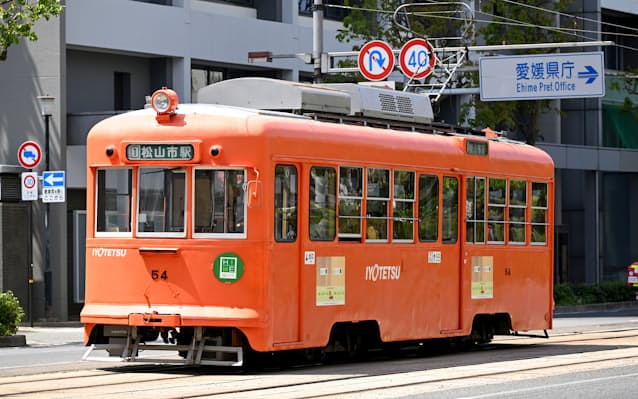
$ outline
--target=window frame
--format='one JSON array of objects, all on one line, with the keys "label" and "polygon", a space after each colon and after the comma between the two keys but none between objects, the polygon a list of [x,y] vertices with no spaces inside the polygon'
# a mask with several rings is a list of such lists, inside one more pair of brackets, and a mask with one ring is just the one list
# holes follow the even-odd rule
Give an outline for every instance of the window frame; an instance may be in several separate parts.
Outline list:
[{"label": "window frame", "polygon": [[[354,240],[361,240],[363,233],[363,212],[364,190],[364,168],[355,166],[339,166],[338,173],[339,186],[337,204],[337,238],[343,241]],[[350,191],[342,190],[342,173],[344,169],[355,170],[359,170],[359,191],[358,195],[350,195],[353,194],[357,194],[356,192],[350,193]],[[358,201],[359,214],[358,216],[350,215],[341,216],[341,207],[342,201]],[[342,233],[340,227],[342,218],[347,220],[350,219],[358,219],[359,223],[359,233]],[[347,194],[342,194],[343,192]]]},{"label": "window frame", "polygon": [[[487,244],[505,244],[506,240],[506,227],[507,223],[506,220],[507,198],[507,183],[508,179],[497,177],[488,177],[487,204]],[[503,186],[502,195],[499,199],[499,202],[494,202],[492,196],[492,182],[498,182],[496,181],[502,182]],[[496,226],[501,225],[501,229],[502,240],[497,239],[491,239],[489,234],[490,228],[494,226],[494,233],[496,238],[497,231]],[[500,212],[502,217],[501,219],[492,219],[490,210],[496,210]]]},{"label": "window frame", "polygon": [[[466,244],[476,244],[483,245],[487,243],[487,214],[488,216],[487,207],[488,201],[486,200],[487,194],[486,188],[488,187],[486,183],[489,180],[484,176],[465,176],[466,189],[465,208],[466,215],[465,226]],[[482,182],[482,197],[477,196],[477,188],[479,182]],[[477,206],[477,198],[481,198],[481,203],[482,219],[480,219],[479,210]],[[468,224],[472,223],[472,231],[473,233],[472,240],[469,240],[468,230]],[[478,225],[481,225],[482,236],[482,240],[477,240]],[[472,195],[472,204],[468,204],[468,195],[471,191]],[[470,179],[472,183],[471,190],[470,189]]]},{"label": "window frame", "polygon": [[[192,237],[195,239],[245,239],[247,236],[248,224],[247,205],[248,201],[247,194],[247,169],[238,167],[224,167],[202,166],[192,168],[191,187],[192,194],[191,199],[191,221]],[[243,187],[243,232],[196,232],[197,210],[197,171],[210,171],[208,172],[220,171],[224,171],[224,203],[223,205],[224,213],[223,217],[224,221],[224,230],[226,230],[226,215],[227,201],[226,194],[228,187],[226,177],[227,171],[243,171],[242,187]],[[213,209],[211,217],[215,217],[215,209]]]},{"label": "window frame", "polygon": [[[405,243],[411,243],[415,242],[415,221],[417,220],[415,217],[416,187],[416,171],[412,170],[398,169],[392,169],[392,206],[392,242]],[[397,223],[402,224],[407,223],[411,225],[411,238],[394,238],[397,230]],[[411,192],[406,191],[404,186],[397,186],[397,174],[403,174],[401,173],[411,174]],[[397,203],[406,205],[406,209],[410,209],[411,213],[410,217],[396,217]],[[398,188],[402,188],[407,195],[403,198],[399,198],[397,195]]]},{"label": "window frame", "polygon": [[[93,232],[95,237],[132,237],[133,233],[133,216],[135,212],[133,204],[133,199],[134,195],[133,184],[135,177],[134,169],[130,167],[112,167],[105,168],[101,167],[95,169],[95,175],[94,188],[95,192],[94,207],[94,227]],[[98,231],[98,221],[100,209],[99,172],[101,171],[107,172],[112,171],[128,171],[128,225],[129,231]],[[105,218],[107,218],[105,207]]]},{"label": "window frame", "polygon": [[[386,243],[390,241],[389,233],[391,216],[389,207],[390,201],[391,173],[390,174],[391,168],[382,168],[371,167],[366,168],[365,189],[365,203],[366,215],[365,232],[366,242],[377,243]],[[370,196],[370,183],[371,171],[380,171],[385,172],[386,187],[385,192],[380,192],[384,188],[380,185],[379,196]],[[385,216],[373,216],[369,213],[370,205],[385,202]],[[369,223],[373,221],[380,221],[385,219],[385,231],[384,238],[378,238],[381,232],[373,225],[377,223]],[[374,229],[377,235],[377,238],[371,238],[371,232],[370,228]],[[385,196],[380,195],[385,194]]]},{"label": "window frame", "polygon": [[[299,174],[297,166],[292,164],[275,164],[275,170],[274,207],[274,229],[273,234],[276,242],[281,243],[293,243],[297,241],[299,234]],[[278,192],[277,188],[278,180],[278,169],[283,167],[284,172],[284,176],[288,170],[288,176],[291,190],[290,191],[294,198],[294,211],[289,211],[295,214],[289,218],[284,217],[284,209],[293,209],[290,207],[278,207]],[[277,231],[280,220],[282,225],[284,220],[288,220],[290,219],[294,220],[293,237],[290,229],[285,235]],[[281,212],[277,212],[281,209]]]},{"label": "window frame", "polygon": [[[186,208],[188,181],[188,174],[186,169],[182,167],[177,167],[162,165],[150,165],[148,166],[141,166],[137,168],[137,176],[135,177],[137,190],[136,189],[135,226],[135,233],[137,237],[146,238],[185,238],[187,234],[187,227]],[[179,232],[164,231],[156,232],[148,232],[140,231],[139,227],[141,218],[140,204],[142,199],[141,190],[142,169],[156,169],[161,170],[163,174],[167,171],[183,175],[184,183],[183,197],[184,201],[182,212],[183,224],[183,231]],[[166,184],[163,187],[164,193],[166,190]]]},{"label": "window frame", "polygon": [[[441,178],[437,175],[425,173],[418,174],[418,211],[417,209],[418,220],[417,233],[419,242],[438,242],[440,234],[439,229],[441,225],[440,220],[441,198]],[[435,208],[434,215],[434,227],[435,237],[432,239],[424,238],[421,234],[421,225],[433,221],[429,218],[425,218],[432,215],[422,214],[421,210],[433,204]],[[423,187],[421,183],[424,178],[428,178],[435,183],[434,189],[435,197],[433,198],[423,198],[425,200],[423,206],[421,200],[422,200]],[[427,232],[427,226],[423,230]]]},{"label": "window frame", "polygon": [[[531,203],[530,216],[530,244],[536,246],[548,246],[548,236],[547,238],[549,222],[548,221],[549,199],[549,184],[546,182],[532,181],[530,186],[531,192],[531,198],[530,205]],[[544,205],[535,205],[534,185],[539,185],[539,184],[544,186]],[[543,226],[545,241],[534,241],[534,226]],[[539,223],[534,221],[534,211],[542,211],[544,215],[544,223]]]},{"label": "window frame", "polygon": [[[308,220],[307,224],[308,240],[318,242],[330,242],[335,240],[337,236],[337,168],[334,166],[328,166],[314,165],[310,167],[308,181]],[[327,234],[316,237],[312,237],[312,231],[318,229],[314,227],[313,219],[316,219],[315,215],[311,215],[313,202],[318,202],[312,198],[312,185],[314,181],[313,170],[319,170],[317,169],[332,171],[333,182],[327,181],[327,191],[326,196],[328,197],[325,202],[329,206],[316,209],[321,211],[320,221],[327,220]],[[323,213],[328,213],[327,217]],[[315,197],[318,195],[315,191]]]},{"label": "window frame", "polygon": [[[507,184],[508,188],[507,203],[508,203],[507,220],[507,243],[513,245],[521,246],[527,244],[527,228],[528,214],[527,210],[528,206],[528,199],[527,190],[529,185],[527,180],[521,179],[509,179]],[[524,184],[523,192],[525,197],[522,204],[512,204],[512,182],[520,182]],[[523,241],[513,241],[511,231],[513,226],[522,227],[523,235]],[[511,210],[523,211],[523,217],[522,221],[512,221],[512,217]]]}]

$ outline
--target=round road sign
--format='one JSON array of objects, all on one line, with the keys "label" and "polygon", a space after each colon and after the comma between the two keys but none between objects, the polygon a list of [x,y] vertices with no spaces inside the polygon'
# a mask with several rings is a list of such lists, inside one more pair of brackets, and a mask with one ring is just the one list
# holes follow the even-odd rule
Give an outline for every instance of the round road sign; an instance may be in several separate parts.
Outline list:
[{"label": "round road sign", "polygon": [[38,165],[41,159],[42,155],[40,145],[33,141],[26,141],[20,145],[18,152],[18,160],[23,167],[29,169],[33,168]]},{"label": "round road sign", "polygon": [[415,38],[407,42],[401,49],[399,55],[399,61],[402,72],[408,77],[414,79],[421,79],[430,75],[433,71],[436,61],[436,57],[431,46],[425,39]]},{"label": "round road sign", "polygon": [[385,42],[378,40],[374,40],[365,44],[361,49],[358,56],[358,68],[362,75],[369,80],[378,81],[385,79],[392,73],[395,63],[395,58],[392,48]]},{"label": "round road sign", "polygon": [[23,176],[23,184],[26,189],[31,189],[35,187],[37,180],[37,178],[31,173],[25,173]]}]

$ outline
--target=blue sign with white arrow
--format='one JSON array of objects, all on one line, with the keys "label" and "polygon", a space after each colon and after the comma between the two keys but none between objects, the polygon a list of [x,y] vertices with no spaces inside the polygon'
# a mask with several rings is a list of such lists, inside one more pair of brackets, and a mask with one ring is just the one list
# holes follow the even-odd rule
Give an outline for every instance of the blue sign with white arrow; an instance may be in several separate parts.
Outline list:
[{"label": "blue sign with white arrow", "polygon": [[41,198],[44,203],[55,202],[65,202],[66,187],[65,186],[65,171],[42,171],[42,194]]},{"label": "blue sign with white arrow", "polygon": [[479,62],[480,88],[481,101],[497,101],[547,99],[601,97],[605,95],[604,71],[604,61],[603,52],[543,54],[534,55],[514,56],[482,57]]},{"label": "blue sign with white arrow", "polygon": [[65,171],[42,171],[42,177],[43,187],[65,187]]}]

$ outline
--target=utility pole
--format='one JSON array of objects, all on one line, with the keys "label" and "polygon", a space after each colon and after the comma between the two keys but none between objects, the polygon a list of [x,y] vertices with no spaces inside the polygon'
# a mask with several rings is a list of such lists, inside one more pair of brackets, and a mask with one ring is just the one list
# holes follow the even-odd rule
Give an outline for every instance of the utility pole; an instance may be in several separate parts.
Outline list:
[{"label": "utility pole", "polygon": [[313,79],[314,83],[321,83],[321,61],[323,50],[323,32],[324,8],[322,0],[314,0],[313,7],[313,48],[312,57],[314,68]]}]

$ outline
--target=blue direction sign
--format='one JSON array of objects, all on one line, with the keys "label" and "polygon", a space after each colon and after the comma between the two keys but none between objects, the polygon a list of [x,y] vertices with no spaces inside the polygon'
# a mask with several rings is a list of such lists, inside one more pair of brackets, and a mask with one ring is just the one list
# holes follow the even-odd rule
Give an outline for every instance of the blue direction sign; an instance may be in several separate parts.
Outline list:
[{"label": "blue direction sign", "polygon": [[501,101],[570,98],[601,97],[605,95],[603,52],[544,54],[534,55],[514,56],[482,57],[479,62],[480,88],[480,96],[482,101]]},{"label": "blue direction sign", "polygon": [[65,202],[65,171],[42,171],[42,202]]}]

